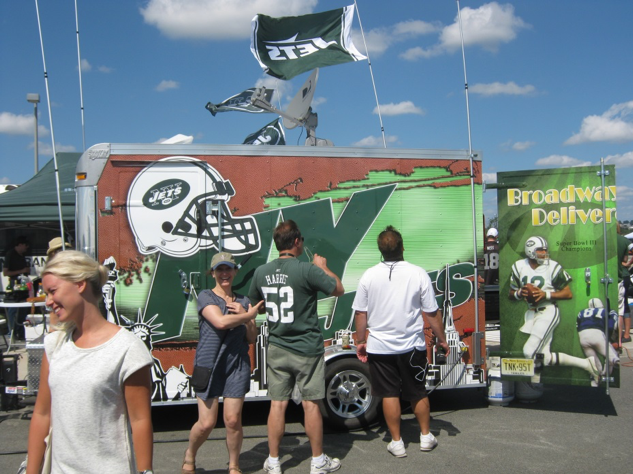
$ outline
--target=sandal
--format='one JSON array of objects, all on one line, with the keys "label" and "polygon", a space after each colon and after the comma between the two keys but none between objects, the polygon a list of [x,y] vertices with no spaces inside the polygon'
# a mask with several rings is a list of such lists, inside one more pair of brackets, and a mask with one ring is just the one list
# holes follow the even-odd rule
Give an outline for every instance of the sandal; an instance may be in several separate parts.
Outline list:
[{"label": "sandal", "polygon": [[[186,461],[186,457],[187,449],[183,458],[182,468],[181,469],[181,474],[195,474],[196,468],[195,463],[195,459],[192,463],[192,461]],[[187,468],[184,466],[192,466],[192,468]]]},{"label": "sandal", "polygon": [[242,470],[238,467],[233,466],[229,466],[228,469],[228,474],[232,473],[231,472],[231,471],[235,471],[239,473],[242,473]]}]

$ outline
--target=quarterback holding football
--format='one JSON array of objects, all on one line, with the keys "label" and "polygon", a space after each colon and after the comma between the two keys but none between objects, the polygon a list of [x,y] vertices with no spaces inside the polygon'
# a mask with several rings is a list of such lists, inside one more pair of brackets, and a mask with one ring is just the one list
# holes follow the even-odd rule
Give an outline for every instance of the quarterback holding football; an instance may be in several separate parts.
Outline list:
[{"label": "quarterback holding football", "polygon": [[[534,236],[527,239],[524,250],[526,258],[513,263],[510,279],[509,299],[527,303],[527,309],[524,316],[524,323],[519,330],[529,336],[523,347],[524,358],[535,359],[535,369],[542,356],[542,366],[571,366],[584,369],[591,375],[592,386],[600,382],[600,371],[592,357],[580,358],[561,352],[551,353],[550,348],[554,332],[560,321],[560,313],[556,301],[571,299],[573,295],[569,285],[572,279],[559,263],[549,258],[548,243],[543,237]],[[540,382],[540,374],[536,374],[532,381]]]}]

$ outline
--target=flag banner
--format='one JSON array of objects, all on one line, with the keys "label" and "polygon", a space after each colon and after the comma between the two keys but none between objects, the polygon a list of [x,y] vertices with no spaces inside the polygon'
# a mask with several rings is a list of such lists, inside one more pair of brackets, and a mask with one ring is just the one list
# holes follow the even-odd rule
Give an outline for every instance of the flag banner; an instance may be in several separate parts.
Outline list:
[{"label": "flag banner", "polygon": [[300,16],[275,18],[259,14],[252,19],[251,51],[266,73],[279,79],[288,80],[304,72],[317,68],[366,59],[354,46],[351,36],[351,30],[354,14],[354,4],[346,7],[325,12]]},{"label": "flag banner", "polygon": [[[218,104],[213,104],[212,102],[208,102],[205,107],[214,116],[219,112],[238,111],[252,113],[268,113],[269,111],[262,109],[251,104],[251,98],[256,88],[250,88],[229,98]],[[266,102],[271,102],[274,89],[265,89],[265,97]]]},{"label": "flag banner", "polygon": [[285,134],[279,118],[278,118],[258,131],[248,136],[242,144],[261,145],[285,145]]}]

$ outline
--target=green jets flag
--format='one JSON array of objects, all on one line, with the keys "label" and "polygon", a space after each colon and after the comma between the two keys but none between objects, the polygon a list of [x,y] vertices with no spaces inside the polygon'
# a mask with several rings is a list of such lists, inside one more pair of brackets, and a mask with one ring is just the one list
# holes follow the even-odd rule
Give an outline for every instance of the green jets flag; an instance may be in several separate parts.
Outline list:
[{"label": "green jets flag", "polygon": [[285,145],[285,134],[280,122],[280,119],[278,118],[258,131],[248,136],[242,144],[261,145]]},{"label": "green jets flag", "polygon": [[[268,111],[256,106],[252,105],[250,100],[256,88],[251,88],[228,98],[219,104],[215,104],[208,102],[205,107],[214,117],[218,112],[239,111],[251,113],[268,113]],[[265,100],[270,102],[275,89],[265,89]]]},{"label": "green jets flag", "polygon": [[354,46],[351,36],[351,29],[354,13],[354,4],[346,7],[321,13],[292,17],[275,18],[259,14],[252,19],[251,51],[267,74],[280,79],[288,80],[304,72],[317,68],[366,59]]}]

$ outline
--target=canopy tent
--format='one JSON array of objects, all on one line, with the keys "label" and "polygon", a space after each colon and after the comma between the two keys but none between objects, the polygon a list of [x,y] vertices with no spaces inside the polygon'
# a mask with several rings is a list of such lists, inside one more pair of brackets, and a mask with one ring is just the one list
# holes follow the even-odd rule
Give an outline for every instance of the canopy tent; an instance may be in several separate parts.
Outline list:
[{"label": "canopy tent", "polygon": [[[0,224],[5,225],[9,223],[45,222],[59,222],[59,216],[56,183],[54,165],[52,158],[35,176],[14,190],[0,194]],[[60,153],[56,154],[59,171],[60,192],[62,207],[62,215],[64,222],[75,221],[75,193],[74,186],[76,166],[82,153]]]}]

